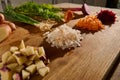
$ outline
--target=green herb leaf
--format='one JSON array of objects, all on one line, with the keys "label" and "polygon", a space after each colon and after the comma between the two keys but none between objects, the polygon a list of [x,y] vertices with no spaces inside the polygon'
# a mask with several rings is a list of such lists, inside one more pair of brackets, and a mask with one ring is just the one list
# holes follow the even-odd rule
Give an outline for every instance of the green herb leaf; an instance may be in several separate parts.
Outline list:
[{"label": "green herb leaf", "polygon": [[29,17],[22,14],[17,13],[14,11],[12,6],[7,6],[3,13],[7,18],[13,20],[13,21],[17,21],[29,24],[33,25],[37,24],[41,23],[40,22]]},{"label": "green herb leaf", "polygon": [[39,4],[32,2],[28,2],[26,3],[25,3],[22,5],[14,8],[14,11],[18,13],[26,15],[31,17],[32,15],[32,17],[35,16],[39,16],[43,19],[53,19],[58,21],[62,20],[63,16],[63,15],[57,13],[61,12],[61,9],[59,8],[57,8],[50,4]]}]

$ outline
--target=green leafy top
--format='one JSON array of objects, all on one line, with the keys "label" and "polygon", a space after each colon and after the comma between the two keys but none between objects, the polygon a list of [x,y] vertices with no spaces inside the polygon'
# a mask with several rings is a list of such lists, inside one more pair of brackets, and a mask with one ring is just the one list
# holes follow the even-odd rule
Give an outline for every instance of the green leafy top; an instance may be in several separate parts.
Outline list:
[{"label": "green leafy top", "polygon": [[6,16],[5,17],[13,21],[16,21],[25,23],[33,25],[39,24],[40,22],[29,17],[25,15],[21,14],[15,12],[12,6],[7,6],[4,11],[5,12],[0,12],[2,13]]},{"label": "green leafy top", "polygon": [[14,10],[15,12],[29,16],[39,16],[44,19],[54,19],[58,21],[62,19],[63,17],[64,16],[58,13],[62,11],[61,10],[60,8],[57,8],[50,4],[39,4],[32,2],[27,2],[22,5],[14,8]]}]

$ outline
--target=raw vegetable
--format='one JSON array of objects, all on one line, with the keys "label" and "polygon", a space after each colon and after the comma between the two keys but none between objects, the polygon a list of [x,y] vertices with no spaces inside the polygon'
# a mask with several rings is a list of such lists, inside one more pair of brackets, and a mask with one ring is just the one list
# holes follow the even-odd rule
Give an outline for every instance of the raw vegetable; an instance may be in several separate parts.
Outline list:
[{"label": "raw vegetable", "polygon": [[68,22],[74,18],[74,14],[73,11],[69,10],[65,13],[64,20],[65,18],[65,22]]},{"label": "raw vegetable", "polygon": [[2,12],[7,18],[13,20],[13,21],[17,21],[29,24],[36,26],[36,24],[37,24],[41,23],[29,17],[22,14],[17,13],[14,11],[12,6],[7,6],[5,10],[3,11],[5,12]]},{"label": "raw vegetable", "polygon": [[64,11],[70,10],[73,11],[83,11],[81,12],[85,15],[89,15],[90,13],[89,6],[85,3],[84,3],[81,8],[76,7],[74,8],[60,8]]},{"label": "raw vegetable", "polygon": [[89,15],[90,13],[90,11],[88,5],[85,3],[83,4],[81,9],[83,14],[85,15]]},{"label": "raw vegetable", "polygon": [[29,80],[30,76],[30,72],[25,71],[27,70],[22,70],[22,79],[24,80],[28,79],[26,80]]},{"label": "raw vegetable", "polygon": [[58,13],[62,10],[59,8],[57,8],[50,4],[39,4],[32,2],[29,2],[25,3],[22,5],[14,8],[14,10],[15,12],[29,16],[34,16],[32,17],[37,16],[39,16],[43,19],[53,19],[59,21],[63,18],[63,15],[62,15]]},{"label": "raw vegetable", "polygon": [[[37,73],[41,75],[43,77],[48,73],[49,73],[50,70],[49,67],[46,66],[45,61],[47,60],[46,57],[45,52],[43,47],[39,47],[25,46],[24,41],[22,40],[19,46],[20,47],[14,46],[10,47],[10,50],[6,52],[2,55],[2,62],[0,64],[0,71],[1,79],[4,80],[30,80],[30,79],[32,75]],[[9,62],[8,64],[8,60],[10,60]],[[14,62],[12,61],[15,60]],[[12,56],[12,58],[10,57]],[[44,61],[43,59],[44,57]],[[11,58],[11,61],[10,59]]]},{"label": "raw vegetable", "polygon": [[9,36],[12,31],[10,27],[8,26],[10,25],[4,24],[0,24],[0,42],[7,38]]},{"label": "raw vegetable", "polygon": [[13,76],[13,80],[21,80],[20,74],[16,73],[14,73]]},{"label": "raw vegetable", "polygon": [[0,68],[1,80],[12,80],[12,74],[11,69],[10,71],[7,67],[3,67],[1,70]]},{"label": "raw vegetable", "polygon": [[3,23],[5,19],[3,14],[0,13],[0,24],[2,24]]},{"label": "raw vegetable", "polygon": [[13,30],[17,29],[16,28],[15,24],[9,21],[6,21],[3,14],[1,12],[0,14],[0,42],[6,39],[12,31]]},{"label": "raw vegetable", "polygon": [[109,10],[101,10],[98,14],[97,16],[99,20],[100,19],[103,24],[109,25],[113,24],[116,20],[116,14],[113,12]]},{"label": "raw vegetable", "polygon": [[16,28],[15,24],[9,21],[4,21],[3,24],[5,24],[9,25],[12,30],[15,30]]},{"label": "raw vegetable", "polygon": [[86,17],[82,18],[77,22],[76,27],[79,29],[85,29],[95,31],[97,31],[101,29],[104,29],[104,27],[102,23],[97,17],[98,16],[91,15],[87,15],[89,16],[84,16]]},{"label": "raw vegetable", "polygon": [[82,33],[78,30],[73,29],[65,24],[62,25],[52,31],[45,34],[46,36],[46,40],[50,45],[51,43],[51,47],[54,47],[64,49],[62,50],[68,49],[75,48],[79,46],[81,46],[81,41],[83,38],[80,33]]},{"label": "raw vegetable", "polygon": [[[54,24],[52,22],[52,24],[48,22],[48,24],[46,20],[46,22],[40,22],[29,17],[23,14],[16,13],[13,9],[13,7],[11,6],[7,6],[4,12],[3,13],[7,18],[13,21],[16,21],[29,24],[37,27],[42,31],[45,31],[46,29],[46,27],[50,29]],[[14,30],[14,27],[12,25],[11,23],[11,25]],[[8,23],[8,22],[7,21],[7,23]],[[9,25],[10,25],[10,24],[9,23]],[[48,29],[47,28],[47,30],[48,30]]]},{"label": "raw vegetable", "polygon": [[15,30],[16,28],[15,24],[9,21],[6,21],[3,14],[1,12],[0,14],[0,24],[6,24],[10,26],[12,30]]}]

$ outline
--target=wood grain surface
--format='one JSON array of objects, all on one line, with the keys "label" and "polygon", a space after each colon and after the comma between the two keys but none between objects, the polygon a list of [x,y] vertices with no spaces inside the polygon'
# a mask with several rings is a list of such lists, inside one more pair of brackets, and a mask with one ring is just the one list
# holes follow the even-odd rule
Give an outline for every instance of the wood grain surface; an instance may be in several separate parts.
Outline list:
[{"label": "wood grain surface", "polygon": [[[50,73],[43,78],[37,75],[33,76],[31,80],[41,80],[39,79],[48,80],[98,80],[105,79],[105,77],[108,72],[112,66],[114,62],[117,58],[119,53],[120,47],[120,36],[119,38],[120,32],[120,24],[119,19],[120,15],[117,13],[120,13],[120,11],[118,10],[113,9],[114,13],[115,11],[118,17],[116,23],[110,26],[105,26],[105,30],[102,30],[97,32],[91,33],[92,32],[81,31],[84,38],[82,41],[82,46],[80,47],[74,48],[76,49],[62,51],[61,49],[58,49],[50,47],[50,45],[45,42],[43,37],[42,36],[42,32],[39,31],[39,29],[29,25],[23,24],[16,24],[17,26],[17,30],[16,30],[11,34],[9,38],[8,38],[0,44],[0,55],[1,55],[10,48],[10,46],[16,45],[16,46],[21,42],[19,41],[24,40],[26,45],[39,46],[44,46],[46,52],[47,58],[49,58],[51,62],[48,66],[50,67]],[[81,7],[81,5],[73,4],[69,4],[65,3],[63,4],[59,4],[56,6],[67,7]],[[99,7],[90,7],[93,15],[94,14],[102,9]],[[78,20],[73,20],[68,23],[67,24],[71,26],[75,26],[74,25],[77,21]],[[81,14],[81,12],[78,13]]]},{"label": "wood grain surface", "polygon": [[119,80],[120,78],[120,57],[116,65],[112,75],[110,79],[111,80]]}]

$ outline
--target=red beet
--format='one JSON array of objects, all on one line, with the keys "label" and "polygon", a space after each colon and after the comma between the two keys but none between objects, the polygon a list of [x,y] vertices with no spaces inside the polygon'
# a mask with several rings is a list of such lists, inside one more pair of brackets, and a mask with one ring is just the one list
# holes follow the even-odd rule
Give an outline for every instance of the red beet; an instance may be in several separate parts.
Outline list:
[{"label": "red beet", "polygon": [[97,16],[99,20],[100,19],[103,24],[110,25],[114,23],[116,19],[116,15],[115,17],[116,14],[114,12],[107,10],[101,10],[98,14]]}]

